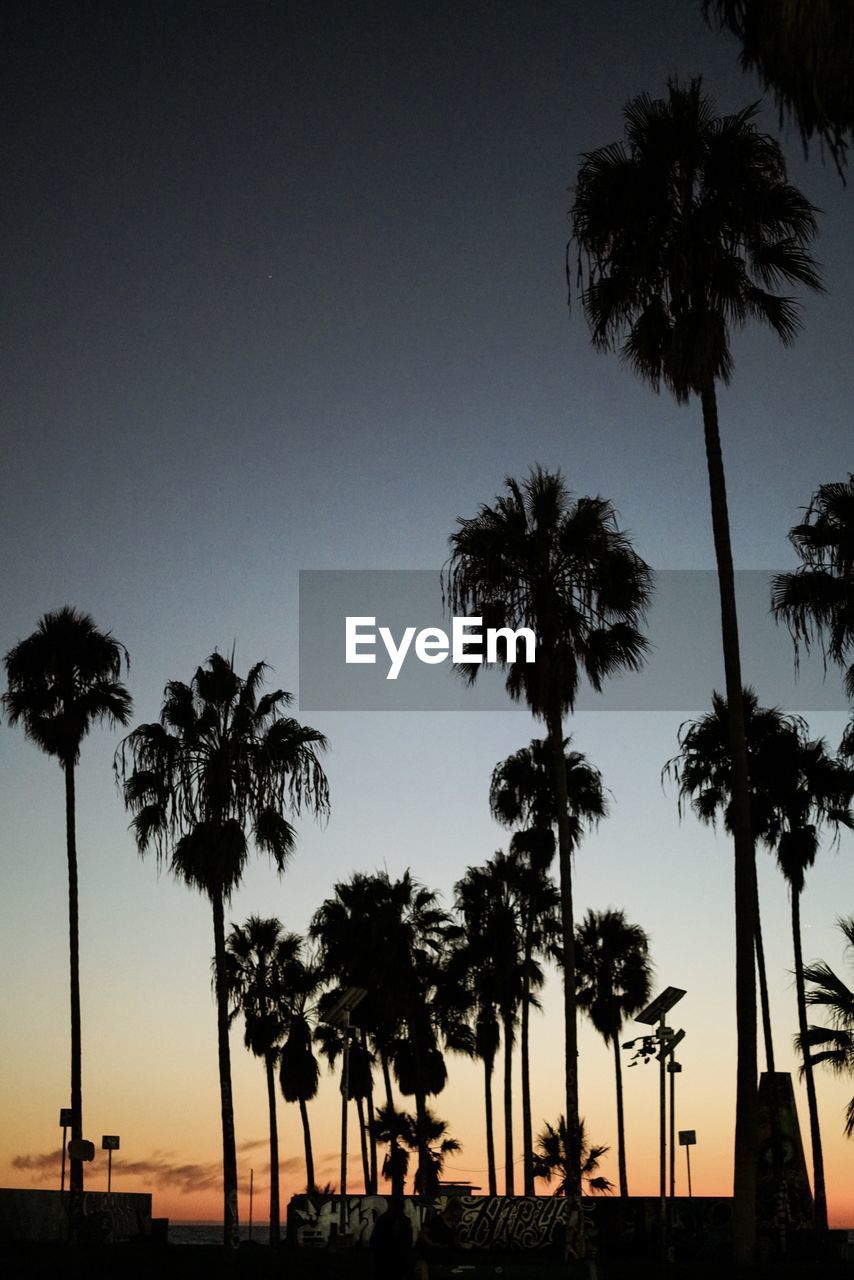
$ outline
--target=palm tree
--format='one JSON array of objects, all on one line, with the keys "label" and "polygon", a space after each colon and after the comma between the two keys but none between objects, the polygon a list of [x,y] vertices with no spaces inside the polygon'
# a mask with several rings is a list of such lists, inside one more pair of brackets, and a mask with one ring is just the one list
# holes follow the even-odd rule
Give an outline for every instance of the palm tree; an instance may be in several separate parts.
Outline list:
[{"label": "palm tree", "polygon": [[427,1150],[429,1158],[425,1169],[420,1164],[414,1180],[414,1191],[416,1195],[431,1198],[439,1194],[441,1177],[447,1155],[459,1153],[463,1148],[458,1140],[448,1136],[448,1124],[427,1108],[421,1117],[407,1115],[404,1137],[407,1146],[413,1151]]},{"label": "palm tree", "polygon": [[828,148],[841,175],[844,168],[848,148],[854,129],[854,95],[850,72],[854,59],[854,9],[835,0],[812,0],[808,6],[796,0],[777,0],[772,5],[763,0],[703,0],[703,10],[707,20],[713,12],[717,27],[731,31],[742,43],[741,66],[757,72],[765,89],[772,89],[781,112],[797,123],[804,145],[815,136]]},{"label": "palm tree", "polygon": [[[552,758],[558,843],[562,944],[564,958],[565,1098],[571,1149],[579,1153],[577,1043],[571,855],[573,846],[564,752],[563,715],[572,710],[583,678],[598,692],[609,675],[639,668],[648,645],[637,628],[651,590],[651,573],[618,526],[613,506],[603,498],[572,498],[561,475],[536,468],[521,485],[511,477],[493,506],[483,505],[473,519],[458,520],[459,528],[450,538],[451,554],[445,573],[445,599],[454,614],[482,616],[485,627],[531,628],[537,638],[534,663],[513,662],[509,647],[499,651],[499,664],[507,669],[506,687],[512,699],[525,701],[534,716],[546,723]],[[566,1192],[573,1197],[580,1195],[579,1161],[573,1157]],[[462,674],[473,680],[481,666],[466,665]]]},{"label": "palm tree", "polygon": [[[830,1028],[812,1026],[808,1027],[806,1043],[799,1038],[799,1048],[813,1065],[824,1065],[837,1074],[848,1074],[854,1076],[854,991],[824,962],[820,961],[804,968],[804,980],[810,985],[806,995],[806,1004],[824,1011],[831,1024]],[[847,941],[847,949],[854,953],[854,916],[836,921]],[[847,1137],[854,1137],[854,1098],[847,1104],[844,1131]]]},{"label": "palm tree", "polygon": [[[553,1176],[557,1176],[558,1184],[553,1194],[557,1196],[565,1193],[565,1187],[568,1180],[567,1155],[567,1134],[565,1117],[561,1115],[556,1127],[545,1121],[543,1129],[537,1138],[534,1166],[535,1177],[550,1183]],[[584,1119],[579,1119],[580,1155],[579,1174],[582,1185],[589,1194],[609,1194],[613,1192],[613,1184],[605,1177],[596,1175],[601,1159],[610,1149],[606,1146],[590,1145],[586,1137]]]},{"label": "palm tree", "polygon": [[[512,863],[505,854],[497,853],[483,867],[469,867],[465,875],[455,886],[456,907],[462,917],[465,946],[459,957],[480,971],[482,988],[501,1019],[504,1053],[504,1109],[505,1195],[514,1195],[514,1173],[512,1099],[512,1065],[518,1009],[522,998],[524,974],[523,935],[518,899],[514,892]],[[537,967],[537,985],[542,985],[542,974]]]},{"label": "palm tree", "polygon": [[378,1108],[373,1123],[373,1134],[376,1142],[388,1147],[382,1166],[382,1177],[390,1183],[393,1197],[398,1198],[403,1196],[409,1165],[409,1152],[407,1148],[407,1139],[411,1131],[409,1125],[410,1117],[405,1113],[396,1111],[393,1106],[387,1104]]},{"label": "palm tree", "polygon": [[[800,921],[800,901],[806,870],[813,864],[818,848],[818,832],[825,823],[837,828],[854,825],[850,809],[854,785],[854,772],[829,755],[823,741],[810,741],[804,720],[758,706],[754,692],[747,688],[742,697],[747,734],[752,828],[757,839],[776,852],[778,863],[789,885],[800,1038],[806,1044],[807,1031]],[[693,808],[701,819],[711,823],[720,811],[729,830],[733,821],[732,762],[729,754],[727,705],[721,695],[713,694],[713,713],[680,729],[681,759],[665,766],[678,776],[681,796],[691,795]],[[821,1136],[811,1062],[803,1059],[810,1121],[816,1224],[820,1231],[828,1230]]]},{"label": "palm tree", "polygon": [[285,935],[280,920],[273,918],[263,918],[252,915],[243,926],[233,925],[225,941],[227,990],[231,1003],[230,1022],[242,1014],[244,1021],[244,1042],[247,1049],[264,1062],[268,1103],[270,1143],[270,1244],[278,1244],[280,1239],[279,1161],[275,1081],[275,1069],[285,1025],[283,1004],[288,987],[285,974],[296,962],[300,944],[299,936],[292,934]]},{"label": "palm tree", "polygon": [[317,1004],[316,998],[324,980],[321,969],[312,957],[304,958],[299,954],[286,971],[286,992],[282,1001],[286,1027],[285,1038],[279,1054],[279,1078],[282,1095],[286,1102],[298,1102],[302,1124],[306,1169],[306,1191],[309,1196],[315,1193],[314,1165],[309,1117],[307,1103],[316,1097],[319,1080],[319,1067],[313,1051],[313,1038],[316,1033]]},{"label": "palm tree", "polygon": [[648,1003],[650,993],[652,966],[649,954],[649,939],[643,929],[627,921],[623,911],[610,909],[602,912],[589,910],[576,931],[576,973],[578,1006],[586,1012],[596,1030],[613,1050],[615,1067],[618,1135],[618,1155],[620,1196],[628,1196],[620,1044],[620,1037],[624,1021]]},{"label": "palm tree", "polygon": [[722,640],[732,747],[735,890],[737,1061],[734,1189],[734,1246],[737,1263],[749,1263],[755,1246],[755,1143],[757,1119],[756,1016],[754,968],[755,864],[750,825],[747,760],[741,698],[742,681],[727,498],[717,412],[716,383],[729,381],[732,371],[731,330],[755,319],[769,325],[785,344],[793,340],[799,326],[795,302],[774,291],[778,285],[793,282],[820,289],[816,267],[806,248],[817,228],[813,206],[788,182],[780,145],[755,127],[756,105],[722,118],[696,78],[685,86],[672,79],[665,99],[637,96],[625,108],[626,138],[583,156],[572,213],[573,236],[579,248],[579,267],[587,270],[582,302],[598,349],[619,348],[633,370],[658,390],[662,382],[682,404],[697,396],[702,407],[715,551],[719,578]]},{"label": "palm tree", "polygon": [[[375,1144],[368,1148],[372,1116],[366,1120],[364,1103],[373,1097],[373,1059],[367,1045],[367,1037],[364,1027],[342,1027],[325,1023],[323,1018],[327,1008],[332,1007],[339,997],[340,988],[322,996],[318,1010],[319,1020],[313,1035],[332,1069],[340,1056],[343,1064],[343,1052],[346,1036],[349,1040],[347,1075],[347,1099],[356,1103],[365,1192],[369,1195],[376,1194],[376,1167]],[[343,1073],[340,1087],[343,1092]]]},{"label": "palm tree", "polygon": [[122,783],[126,807],[134,814],[131,826],[141,855],[153,848],[159,864],[166,859],[175,877],[206,895],[212,906],[223,1156],[224,1243],[238,1247],[237,1172],[228,1030],[229,1018],[224,908],[239,885],[253,844],[270,856],[281,874],[296,845],[296,830],[284,814],[298,815],[305,804],[318,817],[329,812],[328,786],[319,757],[328,744],[321,733],[279,713],[291,702],[291,695],[281,690],[259,695],[267,667],[263,661],[252,666],[244,679],[235,672],[233,659],[214,653],[195,673],[190,684],[170,680],[165,689],[160,722],[138,726],[123,742],[116,757],[117,774]]},{"label": "palm tree", "polygon": [[[314,915],[309,934],[318,942],[320,963],[329,980],[344,986],[362,987],[369,993],[359,1006],[359,1022],[374,1039],[385,1082],[387,1106],[394,1110],[390,1072],[393,1067],[401,1093],[414,1097],[421,1132],[425,1131],[426,1098],[443,1090],[447,1076],[441,1044],[462,1030],[443,1025],[443,1009],[438,998],[442,971],[442,958],[454,934],[450,919],[433,892],[418,883],[408,871],[395,882],[385,872],[354,876],[350,882],[335,885],[334,897],[325,901]],[[419,1167],[426,1172],[430,1156],[425,1145],[419,1154]]]},{"label": "palm tree", "polygon": [[[91,616],[68,606],[42,616],[35,632],[12,648],[5,657],[8,688],[2,700],[11,725],[22,723],[26,736],[48,755],[56,758],[64,773],[65,789],[66,845],[69,893],[69,922],[71,1045],[70,1089],[72,1142],[79,1143],[83,1135],[82,1102],[82,1045],[79,967],[78,869],[77,864],[75,770],[79,761],[82,742],[94,724],[127,725],[133,702],[120,678],[123,666],[128,667],[127,649],[108,632],[99,632]],[[70,1186],[74,1209],[72,1229],[76,1230],[84,1184],[82,1160],[70,1159]]]},{"label": "palm tree", "polygon": [[[788,624],[796,645],[803,642],[807,650],[816,638],[820,643],[825,657],[843,668],[854,653],[854,476],[852,472],[847,481],[821,485],[812,498],[803,521],[791,529],[789,537],[802,563],[797,570],[775,576],[772,589],[772,606],[775,616]],[[845,687],[849,698],[854,700],[854,660],[845,671]]]},{"label": "palm tree", "polygon": [[[662,778],[671,777],[678,783],[680,817],[684,799],[690,799],[692,810],[702,822],[714,825],[718,815],[723,814],[725,830],[733,832],[732,789],[729,715],[727,699],[713,691],[711,711],[695,721],[682,723],[679,730],[680,753],[664,766]],[[752,836],[763,840],[773,818],[770,796],[781,756],[790,753],[798,723],[777,710],[760,707],[754,690],[748,686],[743,690],[742,699],[747,751]],[[754,894],[755,917],[754,922],[756,959],[759,983],[767,1071],[773,1075],[776,1071],[760,906],[756,888]]]},{"label": "palm tree", "polygon": [[[529,978],[535,952],[546,950],[553,944],[555,932],[559,929],[559,901],[548,873],[553,860],[555,844],[556,805],[549,742],[536,739],[495,766],[490,787],[490,807],[494,818],[507,828],[522,827],[511,839],[511,854],[517,863],[516,888],[520,898],[524,943],[521,1042],[524,1195],[534,1195],[532,1115],[530,1089],[529,1034],[531,995]],[[570,739],[564,739],[564,748],[571,843],[576,848],[585,829],[607,815],[607,802],[600,772],[591,765],[582,753],[567,750]]]}]

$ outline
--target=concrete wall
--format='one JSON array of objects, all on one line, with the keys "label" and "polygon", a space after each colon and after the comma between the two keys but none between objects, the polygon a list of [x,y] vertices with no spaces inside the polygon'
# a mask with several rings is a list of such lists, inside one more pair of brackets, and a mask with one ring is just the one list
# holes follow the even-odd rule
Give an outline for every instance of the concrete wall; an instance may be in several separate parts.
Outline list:
[{"label": "concrete wall", "polygon": [[[0,1188],[0,1242],[43,1242],[68,1240],[69,1192]],[[151,1232],[151,1194],[84,1192],[82,1206],[81,1239],[93,1242],[116,1242],[148,1237]]]}]

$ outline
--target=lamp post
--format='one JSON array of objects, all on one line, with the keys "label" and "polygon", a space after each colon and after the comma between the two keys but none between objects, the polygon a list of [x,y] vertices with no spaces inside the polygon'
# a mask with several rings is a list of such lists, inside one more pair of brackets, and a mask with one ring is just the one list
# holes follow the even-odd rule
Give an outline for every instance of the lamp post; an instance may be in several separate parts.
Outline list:
[{"label": "lamp post", "polygon": [[[683,989],[668,987],[634,1018],[643,1025],[658,1026],[655,1036],[658,1046],[659,1073],[660,1115],[659,1129],[660,1139],[660,1246],[662,1257],[666,1256],[667,1242],[666,1215],[666,1154],[667,1144],[666,1121],[666,1073],[667,1059],[672,1050],[672,1045],[684,1036],[684,1031],[675,1036],[672,1030],[666,1024],[666,1014],[687,994]],[[642,1045],[641,1053],[647,1061],[648,1057]],[[651,1037],[643,1037],[647,1042]]]},{"label": "lamp post", "polygon": [[112,1157],[113,1150],[118,1150],[120,1147],[120,1139],[119,1135],[102,1135],[102,1150],[108,1151],[108,1196],[111,1192],[111,1179]]},{"label": "lamp post", "polygon": [[72,1123],[72,1110],[69,1106],[68,1108],[61,1108],[59,1122],[62,1129],[62,1146],[61,1169],[61,1193],[64,1193],[65,1179],[66,1154],[67,1132]]},{"label": "lamp post", "polygon": [[324,1022],[342,1029],[344,1038],[342,1075],[341,1160],[339,1220],[339,1236],[344,1237],[348,1227],[346,1199],[347,1165],[347,1131],[349,1078],[350,1013],[367,996],[367,990],[356,987],[348,987],[343,990],[338,1000],[325,1014]]}]

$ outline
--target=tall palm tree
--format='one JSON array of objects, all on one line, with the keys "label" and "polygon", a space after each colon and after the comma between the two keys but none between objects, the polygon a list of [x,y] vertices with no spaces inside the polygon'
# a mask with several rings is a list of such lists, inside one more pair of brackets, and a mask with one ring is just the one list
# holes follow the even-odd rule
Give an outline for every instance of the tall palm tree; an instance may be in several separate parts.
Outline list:
[{"label": "tall palm tree", "polygon": [[260,694],[267,666],[262,662],[254,664],[244,678],[235,673],[234,660],[215,653],[197,669],[190,684],[170,680],[165,689],[160,722],[140,725],[123,742],[116,756],[117,777],[122,781],[126,806],[134,816],[131,826],[141,855],[153,849],[159,863],[166,860],[177,879],[207,895],[212,908],[223,1153],[224,1242],[235,1249],[239,1243],[236,1158],[229,1044],[229,1009],[223,908],[239,885],[253,844],[270,856],[281,874],[296,845],[296,830],[284,814],[298,815],[303,805],[319,817],[329,811],[328,784],[319,759],[328,744],[321,733],[280,712],[291,702],[291,695],[281,690]]},{"label": "tall palm tree", "polygon": [[742,682],[729,520],[715,386],[729,381],[733,367],[730,332],[752,320],[768,324],[785,344],[793,340],[799,326],[795,302],[774,290],[790,282],[820,289],[819,275],[807,248],[816,228],[815,212],[808,200],[787,181],[784,159],[777,141],[756,129],[756,105],[719,117],[697,78],[685,85],[671,80],[666,98],[636,97],[625,108],[626,138],[586,154],[580,167],[572,213],[573,236],[579,248],[579,267],[586,270],[583,303],[596,348],[619,348],[633,370],[657,390],[663,382],[681,404],[697,396],[702,407],[715,553],[719,579],[722,640],[732,747],[735,890],[737,1061],[734,1190],[734,1245],[737,1262],[748,1263],[755,1249],[755,1140],[757,1120],[756,1021],[754,968],[755,862],[751,837],[745,735],[740,697]]},{"label": "tall palm tree", "polygon": [[[559,924],[559,901],[548,873],[555,853],[554,829],[557,817],[550,746],[547,740],[533,739],[528,747],[522,748],[498,764],[493,772],[490,789],[490,807],[494,818],[507,828],[522,827],[511,840],[511,854],[517,863],[516,887],[520,897],[524,946],[521,1041],[524,1195],[534,1195],[532,1112],[531,1108],[529,1048],[531,995],[529,977],[535,951],[550,948]],[[601,774],[581,753],[566,750],[570,740],[565,738],[564,745],[571,844],[576,847],[586,829],[607,815],[607,802]]]},{"label": "tall palm tree", "polygon": [[[488,992],[501,1021],[504,1055],[504,1116],[505,1194],[511,1197],[515,1192],[512,1105],[512,1065],[518,1009],[522,999],[524,972],[523,935],[518,898],[514,892],[512,863],[507,856],[498,853],[483,866],[470,867],[455,887],[456,906],[462,918],[466,945],[462,954],[481,974],[482,988]],[[542,973],[537,969],[537,985],[542,985]]]},{"label": "tall palm tree", "polygon": [[[793,944],[800,1039],[806,1044],[807,1029],[799,906],[806,872],[816,857],[821,826],[854,826],[850,809],[854,785],[854,772],[828,753],[822,740],[811,741],[803,719],[758,706],[754,691],[745,689],[742,699],[746,726],[750,779],[751,819],[756,838],[773,850],[790,889]],[[722,812],[727,828],[733,822],[732,767],[727,730],[728,719],[725,699],[714,693],[712,713],[679,730],[682,754],[677,770],[681,794],[692,796],[692,806],[700,818],[711,823]],[[806,1056],[803,1060],[810,1121],[816,1224],[820,1231],[827,1231],[827,1213],[821,1137],[812,1067]]]},{"label": "tall palm tree", "polygon": [[[683,801],[689,798],[693,812],[702,822],[714,825],[718,816],[723,815],[725,829],[732,834],[734,823],[732,804],[732,775],[728,702],[718,692],[712,692],[712,710],[694,722],[685,722],[679,729],[680,753],[664,766],[662,778],[671,777],[679,784],[679,807],[681,816]],[[748,686],[743,690],[742,699],[747,749],[752,837],[764,840],[773,821],[773,783],[782,758],[788,757],[796,746],[798,722],[775,709],[760,707],[754,690]],[[767,1071],[772,1074],[776,1071],[759,897],[754,891],[754,931]]]},{"label": "tall palm tree", "polygon": [[[128,724],[133,702],[120,678],[123,666],[128,669],[127,649],[108,632],[100,632],[91,616],[68,606],[43,615],[35,632],[12,648],[4,657],[8,686],[2,700],[11,724],[22,723],[26,736],[48,755],[56,758],[63,772],[65,787],[66,850],[69,893],[69,923],[71,1056],[70,1073],[71,1137],[76,1144],[82,1139],[82,1047],[79,960],[78,873],[77,863],[75,770],[79,761],[82,742],[94,724],[106,722],[110,727]],[[82,1161],[76,1157],[70,1160],[70,1189],[73,1196],[75,1225],[84,1185]]]},{"label": "tall palm tree", "polygon": [[825,658],[846,669],[844,678],[847,695],[854,702],[854,661],[849,661],[854,655],[854,476],[852,472],[847,481],[821,485],[812,498],[803,521],[790,530],[789,537],[802,563],[797,570],[775,576],[772,589],[772,606],[775,616],[787,623],[797,646],[802,641],[808,650],[815,639],[820,642]]},{"label": "tall palm tree", "polygon": [[619,1183],[621,1196],[628,1196],[620,1041],[624,1021],[646,1005],[650,994],[652,966],[649,954],[649,938],[641,927],[627,922],[624,911],[609,909],[602,912],[589,910],[576,931],[576,977],[579,1008],[585,1011],[596,1030],[613,1050],[615,1069],[617,1114]]},{"label": "tall palm tree", "polygon": [[716,25],[733,33],[742,43],[741,66],[757,72],[765,89],[772,90],[781,112],[797,123],[804,145],[815,136],[829,150],[841,175],[854,131],[854,89],[850,72],[854,59],[854,9],[835,0],[812,0],[808,6],[794,0],[703,0],[702,7],[707,19],[714,18]]},{"label": "tall palm tree", "polygon": [[[543,1129],[537,1138],[534,1167],[536,1177],[550,1183],[553,1176],[557,1176],[558,1180],[554,1196],[564,1194],[568,1175],[567,1168],[567,1133],[565,1117],[561,1115],[556,1127],[545,1121]],[[606,1146],[591,1145],[586,1137],[584,1119],[579,1120],[580,1143],[580,1155],[579,1174],[583,1188],[590,1194],[611,1194],[614,1185],[605,1177],[596,1173],[602,1158],[610,1149]]]},{"label": "tall palm tree", "polygon": [[307,1103],[316,1097],[319,1081],[319,1067],[313,1051],[313,1039],[317,1029],[318,1004],[317,997],[324,980],[321,969],[312,956],[297,955],[295,963],[288,965],[285,971],[285,991],[282,1002],[285,1025],[285,1037],[279,1053],[279,1078],[282,1095],[286,1102],[298,1102],[303,1133],[306,1169],[306,1193],[311,1196],[316,1190],[311,1134]]},{"label": "tall palm tree", "polygon": [[[453,614],[482,616],[484,627],[530,628],[536,636],[535,662],[512,662],[509,650],[499,650],[499,664],[507,670],[506,687],[512,699],[525,701],[534,716],[546,723],[551,751],[558,839],[562,943],[564,959],[565,1107],[573,1156],[566,1192],[571,1198],[580,1195],[577,1046],[571,858],[573,846],[564,752],[563,717],[574,708],[580,684],[585,678],[597,692],[609,675],[639,668],[648,645],[638,628],[651,588],[651,573],[618,526],[613,506],[604,498],[572,498],[561,475],[537,467],[521,484],[511,477],[493,506],[484,504],[474,518],[460,520],[450,539],[451,553],[445,572],[445,597]],[[472,663],[462,670],[472,680],[481,667]]]},{"label": "tall palm tree", "polygon": [[[799,1036],[799,1047],[813,1065],[824,1065],[837,1074],[848,1074],[854,1077],[854,991],[825,962],[819,961],[804,968],[804,978],[809,987],[806,993],[806,1005],[823,1010],[830,1023],[830,1028],[809,1026],[805,1044]],[[854,916],[837,922],[847,941],[847,949],[854,955]],[[844,1131],[847,1137],[854,1137],[854,1098],[847,1104]]]},{"label": "tall palm tree", "polygon": [[[349,1039],[347,1076],[348,1084],[347,1099],[356,1103],[365,1192],[369,1195],[377,1193],[375,1145],[369,1147],[371,1118],[366,1120],[365,1103],[372,1097],[373,1083],[373,1059],[367,1045],[365,1027],[344,1029],[338,1026],[324,1023],[323,1018],[327,1006],[332,1007],[339,997],[340,988],[326,994],[320,1001],[318,1011],[319,1020],[313,1035],[332,1069],[340,1057],[343,1065],[343,1051],[345,1044],[345,1034]],[[340,1087],[343,1091],[343,1073]]]},{"label": "tall palm tree", "polygon": [[285,1028],[284,1001],[290,985],[285,975],[296,963],[300,945],[300,938],[294,934],[285,934],[281,922],[275,918],[262,918],[252,914],[243,925],[232,925],[225,942],[227,990],[231,1004],[230,1021],[242,1015],[244,1022],[244,1042],[247,1049],[264,1062],[267,1090],[270,1143],[270,1245],[278,1244],[280,1239],[279,1151],[276,1105],[275,1069]]}]

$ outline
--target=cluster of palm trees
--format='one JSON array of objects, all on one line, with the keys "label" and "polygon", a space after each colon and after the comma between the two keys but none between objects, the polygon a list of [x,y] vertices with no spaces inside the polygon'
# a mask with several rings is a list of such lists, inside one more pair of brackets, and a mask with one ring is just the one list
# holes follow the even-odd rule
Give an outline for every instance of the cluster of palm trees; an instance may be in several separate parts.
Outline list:
[{"label": "cluster of palm trees", "polygon": [[[282,871],[296,843],[291,819],[303,809],[323,818],[330,807],[321,759],[326,743],[286,713],[289,694],[263,691],[264,663],[238,676],[233,659],[214,653],[187,684],[170,681],[158,722],[139,726],[124,740],[115,762],[139,851],[151,851],[211,901],[218,1017],[226,1239],[236,1243],[238,1207],[228,1025],[238,1004],[245,1016],[246,1043],[263,1059],[274,1102],[273,1045],[283,1088],[299,1100],[308,1085],[309,1013],[320,980],[369,992],[360,1008],[360,1050],[380,1070],[385,1102],[374,1109],[372,1084],[361,1097],[366,1113],[366,1185],[376,1185],[375,1135],[387,1134],[387,1167],[398,1178],[406,1151],[417,1153],[417,1187],[435,1186],[438,1148],[446,1141],[426,1102],[443,1088],[446,1050],[475,1051],[484,1063],[486,1096],[502,1035],[505,1055],[505,1164],[512,1169],[509,1065],[517,1017],[521,1021],[524,1190],[535,1178],[527,1040],[545,955],[563,968],[565,1042],[563,1142],[566,1196],[579,1196],[582,1178],[582,1131],[578,1100],[577,1009],[584,1008],[608,1042],[643,987],[644,940],[616,912],[605,922],[585,921],[577,932],[572,885],[572,857],[586,826],[605,815],[605,796],[596,770],[570,751],[564,719],[572,713],[582,681],[600,691],[607,678],[642,667],[647,645],[642,620],[652,592],[652,575],[604,497],[574,497],[560,474],[535,467],[452,533],[443,591],[452,612],[481,617],[492,628],[529,626],[538,638],[532,665],[503,662],[508,693],[544,724],[545,736],[497,768],[490,797],[495,815],[514,830],[509,852],[468,871],[456,886],[460,923],[410,877],[355,876],[320,908],[310,932],[315,954],[279,930],[266,952],[270,982],[289,982],[288,1005],[273,1007],[258,965],[258,922],[226,936],[225,915],[252,848],[267,852]],[[757,128],[755,108],[718,116],[698,80],[671,83],[662,99],[641,95],[627,105],[624,138],[584,155],[571,211],[582,298],[595,346],[618,350],[637,374],[683,401],[700,400],[719,583],[725,689],[709,717],[683,732],[679,788],[706,821],[720,813],[734,840],[737,1053],[734,1187],[737,1261],[753,1256],[757,1069],[756,954],[761,954],[755,849],[757,841],[774,850],[791,888],[801,1044],[813,1118],[811,1059],[849,1065],[842,1038],[822,1049],[807,1025],[804,1009],[828,977],[813,977],[800,958],[799,899],[821,828],[850,825],[850,730],[835,757],[800,721],[760,709],[743,686],[716,387],[733,373],[732,331],[756,320],[790,343],[799,328],[795,301],[779,291],[792,284],[820,289],[810,249],[816,210],[788,181],[780,146]],[[132,701],[120,679],[127,652],[110,634],[70,607],[49,615],[6,656],[10,720],[59,761],[65,775],[70,950],[72,1139],[82,1138],[74,773],[82,741],[93,723],[128,725]],[[854,696],[854,479],[821,486],[791,537],[801,565],[775,582],[773,608],[799,644],[820,644],[829,661],[846,668],[846,691]],[[602,987],[615,953],[638,960],[621,978],[620,992]],[[819,1225],[823,1196],[817,1121],[812,1135]],[[392,1089],[414,1100],[410,1126],[399,1125]],[[514,945],[487,956],[480,943],[486,928]],[[468,947],[465,980],[445,962]],[[72,1192],[82,1190],[82,1163],[71,1160]],[[599,929],[589,969],[584,928]],[[557,852],[557,889],[547,871]]]}]

